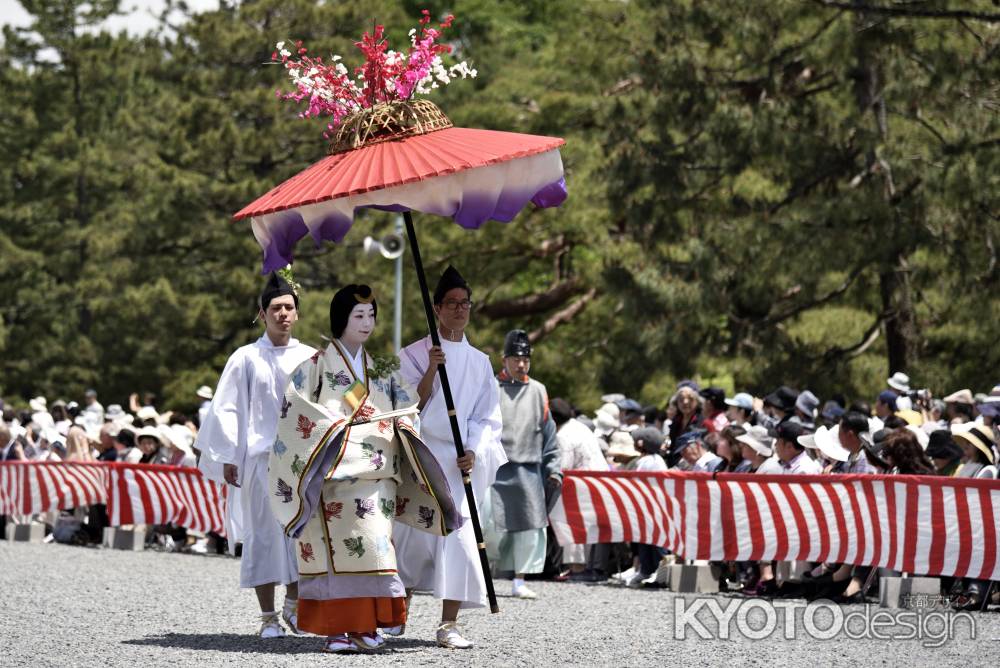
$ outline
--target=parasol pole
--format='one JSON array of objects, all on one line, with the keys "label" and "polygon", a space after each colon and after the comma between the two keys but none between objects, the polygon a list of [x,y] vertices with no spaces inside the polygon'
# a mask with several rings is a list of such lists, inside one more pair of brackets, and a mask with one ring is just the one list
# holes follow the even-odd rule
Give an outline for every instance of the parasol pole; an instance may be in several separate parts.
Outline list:
[{"label": "parasol pole", "polygon": [[[426,318],[433,346],[441,345],[428,287],[422,263],[411,212],[407,210],[403,213],[407,235],[422,296]],[[470,477],[466,472],[462,476],[466,495],[488,596],[491,612],[498,613],[499,609],[494,587],[483,535]],[[447,372],[444,364],[439,364],[438,371],[451,426],[452,434],[458,457],[463,457],[465,453]]]}]

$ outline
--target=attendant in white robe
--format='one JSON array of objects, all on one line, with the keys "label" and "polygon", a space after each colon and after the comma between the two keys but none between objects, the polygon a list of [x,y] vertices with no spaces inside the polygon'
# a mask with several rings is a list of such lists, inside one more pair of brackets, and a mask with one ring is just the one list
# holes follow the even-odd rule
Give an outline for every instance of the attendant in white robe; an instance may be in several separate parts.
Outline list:
[{"label": "attendant in white robe", "polygon": [[277,584],[288,585],[282,616],[288,626],[295,632],[298,573],[293,541],[286,537],[272,513],[268,500],[268,456],[276,437],[278,420],[288,375],[317,351],[290,336],[298,315],[298,298],[286,281],[273,273],[260,298],[259,318],[265,323],[265,333],[254,343],[241,347],[231,355],[222,374],[212,403],[199,432],[195,446],[201,453],[199,467],[209,479],[229,484],[226,509],[228,539],[232,547],[240,540],[243,544],[240,587],[255,589],[261,610],[262,626],[260,634],[264,639],[285,635],[274,607],[274,590]]},{"label": "attendant in white robe", "polygon": [[[433,347],[429,336],[404,348],[400,356],[400,372],[405,382],[417,388],[420,399],[421,438],[439,461],[466,519],[470,517],[461,471],[469,471],[477,504],[481,504],[495,479],[497,469],[507,461],[500,439],[502,429],[498,389],[489,357],[470,345],[464,334],[472,304],[470,287],[452,266],[441,277],[434,294],[434,309],[437,316],[441,347]],[[400,576],[407,590],[431,591],[442,602],[442,622],[436,634],[439,645],[451,648],[470,648],[473,644],[461,635],[456,624],[459,609],[486,606],[486,589],[472,524],[467,520],[462,528],[446,537],[433,536],[398,523],[394,529]],[[446,366],[466,456],[458,460],[437,368],[441,362]]]}]

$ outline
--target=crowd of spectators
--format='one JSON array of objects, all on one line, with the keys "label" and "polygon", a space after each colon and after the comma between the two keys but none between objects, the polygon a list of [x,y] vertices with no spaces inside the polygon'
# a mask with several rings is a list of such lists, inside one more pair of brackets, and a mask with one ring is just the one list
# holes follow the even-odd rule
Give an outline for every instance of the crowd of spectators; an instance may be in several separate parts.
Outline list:
[{"label": "crowd of spectators", "polygon": [[[1000,404],[1000,384],[984,395],[963,389],[937,400],[928,389],[912,390],[907,375],[895,373],[871,403],[834,396],[823,401],[809,390],[800,391],[784,385],[761,397],[742,391],[728,397],[723,389],[684,379],[663,406],[645,406],[621,394],[604,395],[599,410],[588,416],[560,397],[551,400],[551,414],[556,424],[563,470],[688,471],[776,474],[811,474],[872,473],[997,478]],[[196,466],[195,435],[212,397],[212,388],[201,386],[191,399],[192,417],[175,411],[159,412],[154,395],[130,395],[127,410],[117,403],[102,407],[94,390],[86,391],[83,403],[35,397],[22,409],[0,403],[0,461],[105,461]],[[802,583],[781,582],[779,563],[716,563],[724,588],[755,597],[800,596],[863,602],[878,574],[872,568],[828,563],[808,564]],[[596,582],[610,579],[630,587],[657,586],[673,556],[653,545],[569,545],[558,548],[552,539],[548,575],[560,580]],[[206,552],[212,543],[220,553],[224,547],[222,537],[189,535],[183,528],[168,526],[151,530],[149,539],[171,548]],[[978,609],[990,603],[992,583],[966,579],[944,580],[955,608]],[[100,506],[75,512],[93,542],[100,542],[100,529],[108,524]]]},{"label": "crowd of spectators", "polygon": [[[121,404],[101,405],[96,390],[85,391],[82,403],[57,399],[50,403],[45,396],[35,396],[23,407],[8,405],[0,398],[0,461],[75,462],[117,462],[196,467],[197,454],[193,447],[200,421],[211,402],[212,390],[206,385],[196,390],[190,404],[198,410],[192,419],[178,411],[158,411],[154,394],[129,395],[127,411]],[[100,542],[107,519],[103,505],[75,509],[67,513],[50,513],[35,519],[45,522],[51,540],[66,537],[66,542]],[[212,542],[221,542],[221,538],[190,535],[182,527],[154,526],[148,538],[170,549],[190,549],[204,553]],[[73,527],[72,531],[58,531],[61,526]],[[8,519],[0,517],[0,524],[6,525]],[[13,521],[32,518],[9,518]]]},{"label": "crowd of spectators", "polygon": [[[843,396],[831,396],[824,402],[812,392],[782,385],[760,398],[743,391],[728,397],[721,387],[701,387],[694,380],[682,380],[664,406],[644,406],[620,394],[604,395],[601,407],[591,417],[573,409],[563,399],[552,400],[552,411],[563,456],[563,470],[663,471],[668,470],[770,474],[866,474],[931,475],[992,479],[997,477],[1000,400],[1000,384],[984,395],[964,388],[937,400],[928,389],[911,389],[907,375],[895,372],[871,404],[864,400],[847,401]],[[794,583],[775,576],[780,564],[767,562],[715,564],[723,588],[752,596],[826,598],[849,602],[863,602],[880,574],[867,567],[833,564],[807,564],[801,582]],[[611,578],[632,587],[656,586],[673,557],[654,545],[564,547],[560,580],[602,581]],[[953,607],[967,610],[981,608],[991,602],[992,583],[973,580],[944,580]],[[617,565],[629,566],[611,576]]]}]

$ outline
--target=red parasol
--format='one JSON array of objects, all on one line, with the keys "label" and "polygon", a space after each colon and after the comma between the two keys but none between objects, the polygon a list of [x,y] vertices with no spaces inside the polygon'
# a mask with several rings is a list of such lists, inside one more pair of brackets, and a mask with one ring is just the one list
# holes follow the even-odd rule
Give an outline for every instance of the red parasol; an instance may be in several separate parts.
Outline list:
[{"label": "red parasol", "polygon": [[[303,57],[295,61],[280,43],[278,50],[300,93],[284,97],[310,101],[308,115],[331,115],[339,129],[331,154],[265,194],[234,215],[237,220],[250,218],[256,238],[264,253],[263,272],[271,272],[292,263],[294,244],[308,234],[318,244],[325,240],[340,242],[352,226],[356,210],[366,208],[402,212],[433,344],[441,345],[410,211],[420,211],[449,217],[464,228],[477,228],[489,219],[508,222],[530,202],[541,207],[559,206],[567,196],[559,147],[565,142],[558,138],[456,127],[429,101],[408,99],[423,83],[444,81],[456,70],[469,73],[465,62],[444,71],[437,56],[446,49],[433,43],[440,32],[425,27],[404,59],[385,51],[378,26],[373,36],[366,34],[359,44],[367,58],[363,88],[346,79],[346,68]],[[470,478],[466,473],[463,479],[492,612],[499,612]],[[465,454],[446,368],[440,364],[438,371],[458,457]],[[378,80],[384,88],[373,91],[366,81]],[[409,90],[409,96],[400,100],[400,93]],[[450,16],[441,27],[450,25]]]}]

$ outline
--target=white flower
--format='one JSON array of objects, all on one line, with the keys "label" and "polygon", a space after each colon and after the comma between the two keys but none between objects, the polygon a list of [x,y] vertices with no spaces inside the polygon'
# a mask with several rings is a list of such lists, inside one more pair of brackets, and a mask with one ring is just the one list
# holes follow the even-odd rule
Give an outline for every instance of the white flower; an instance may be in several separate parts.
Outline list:
[{"label": "white flower", "polygon": [[285,42],[283,41],[279,41],[276,45],[276,50],[280,52],[284,49],[284,46]]}]

